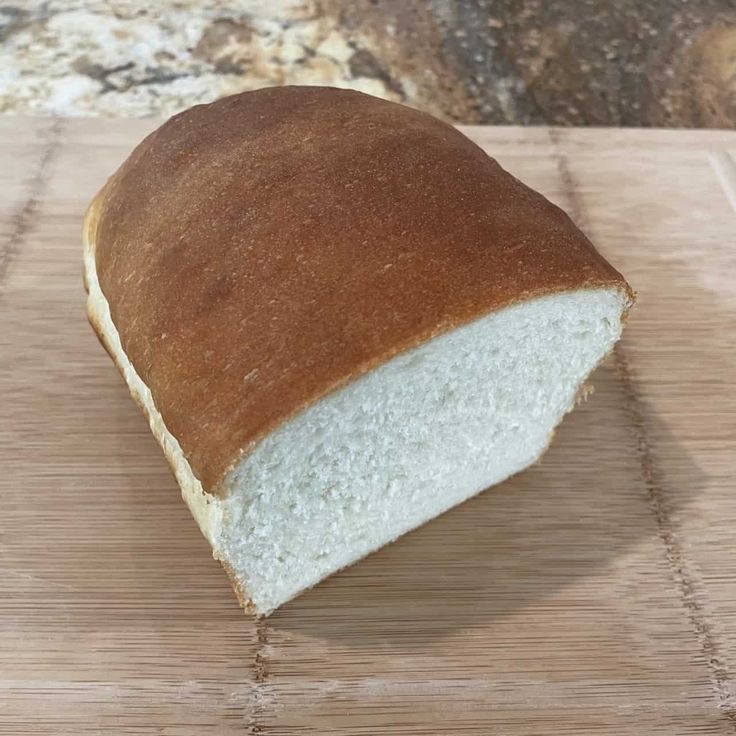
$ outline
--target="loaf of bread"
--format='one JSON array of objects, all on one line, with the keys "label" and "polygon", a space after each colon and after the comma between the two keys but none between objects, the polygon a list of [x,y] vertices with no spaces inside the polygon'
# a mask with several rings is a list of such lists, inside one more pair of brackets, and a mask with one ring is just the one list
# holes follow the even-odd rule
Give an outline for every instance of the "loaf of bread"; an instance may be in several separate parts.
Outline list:
[{"label": "loaf of bread", "polygon": [[123,375],[177,477],[184,498],[247,609],[263,616],[325,577],[539,459],[563,415],[572,408],[583,381],[617,341],[634,295],[625,281],[560,209],[521,183],[453,127],[407,107],[350,91],[315,87],[282,87],[243,93],[178,114],[145,139],[95,197],[85,218],[85,277],[90,321]]}]

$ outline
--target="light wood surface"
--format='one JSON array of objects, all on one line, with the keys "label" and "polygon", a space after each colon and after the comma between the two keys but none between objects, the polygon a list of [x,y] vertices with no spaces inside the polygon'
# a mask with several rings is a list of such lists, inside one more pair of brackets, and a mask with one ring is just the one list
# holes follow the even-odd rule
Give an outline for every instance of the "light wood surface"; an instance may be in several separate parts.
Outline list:
[{"label": "light wood surface", "polygon": [[0,648],[0,731],[4,734],[520,734],[736,734],[736,211],[735,132],[474,128],[467,132],[510,170],[566,208],[640,293],[622,345],[594,377],[595,394],[565,421],[543,463],[442,517],[324,583],[257,625],[242,612],[186,509],[161,454],[111,363],[84,320],[79,223],[88,199],[153,123],[149,121],[0,120]]}]

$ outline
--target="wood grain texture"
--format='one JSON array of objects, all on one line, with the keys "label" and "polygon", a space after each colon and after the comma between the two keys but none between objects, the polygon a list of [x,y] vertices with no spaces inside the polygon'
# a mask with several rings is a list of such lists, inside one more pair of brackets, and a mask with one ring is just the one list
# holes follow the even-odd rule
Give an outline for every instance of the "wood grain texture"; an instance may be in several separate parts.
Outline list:
[{"label": "wood grain texture", "polygon": [[185,506],[146,425],[84,319],[80,256],[80,218],[88,199],[153,123],[149,121],[43,121],[0,118],[0,373],[0,732],[10,734],[736,734],[736,495],[733,487],[736,470],[736,218],[723,166],[736,149],[736,133],[472,128],[467,132],[513,172],[566,208],[639,292],[639,302],[620,348],[594,376],[595,393],[562,427],[541,464],[445,515],[309,592],[258,624],[244,617]]}]

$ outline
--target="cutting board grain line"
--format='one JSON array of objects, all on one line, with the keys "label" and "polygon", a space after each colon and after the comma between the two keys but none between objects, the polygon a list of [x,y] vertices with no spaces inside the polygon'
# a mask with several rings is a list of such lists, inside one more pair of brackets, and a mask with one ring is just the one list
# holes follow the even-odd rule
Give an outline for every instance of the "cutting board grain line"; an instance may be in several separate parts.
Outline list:
[{"label": "cutting board grain line", "polygon": [[390,734],[578,734],[733,735],[736,731],[733,667],[736,655],[736,249],[731,172],[736,133],[725,131],[665,131],[471,127],[463,129],[510,171],[563,206],[629,279],[640,296],[622,344],[592,378],[596,393],[565,420],[542,463],[432,522],[302,596],[260,623],[244,616],[182,502],[165,462],[115,370],[86,323],[81,278],[80,221],[89,198],[155,122],[0,118],[0,503],[0,733],[65,735]]}]

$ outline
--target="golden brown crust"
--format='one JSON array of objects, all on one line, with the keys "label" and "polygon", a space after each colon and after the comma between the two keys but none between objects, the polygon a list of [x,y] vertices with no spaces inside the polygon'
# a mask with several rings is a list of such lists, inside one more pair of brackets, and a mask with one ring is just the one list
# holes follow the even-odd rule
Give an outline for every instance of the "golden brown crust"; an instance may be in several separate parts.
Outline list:
[{"label": "golden brown crust", "polygon": [[408,348],[510,303],[550,292],[610,285],[632,294],[627,284],[561,210],[514,178],[457,130],[418,111],[354,92],[316,87],[281,87],[240,94],[177,115],[143,141],[101,191],[87,214],[99,280],[128,358],[151,391],[156,406],[206,491],[217,492],[227,470],[263,436],[312,402]]}]

